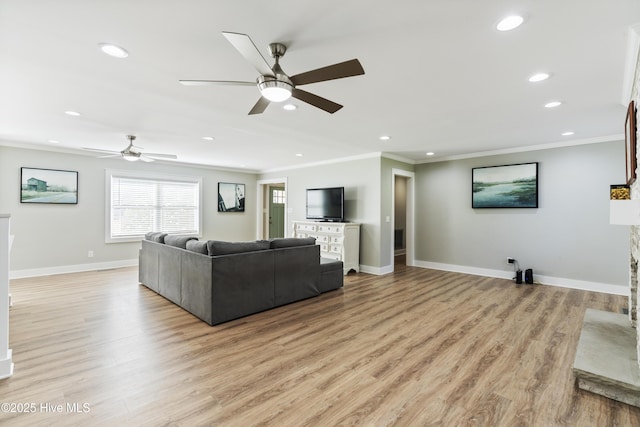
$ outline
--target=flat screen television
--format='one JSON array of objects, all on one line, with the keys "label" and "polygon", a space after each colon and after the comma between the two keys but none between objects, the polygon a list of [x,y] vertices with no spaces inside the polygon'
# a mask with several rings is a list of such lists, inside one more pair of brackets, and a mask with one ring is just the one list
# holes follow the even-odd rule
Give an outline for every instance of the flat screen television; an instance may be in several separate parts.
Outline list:
[{"label": "flat screen television", "polygon": [[306,218],[323,221],[327,221],[344,222],[344,187],[334,187],[332,188],[319,188],[306,190]]}]

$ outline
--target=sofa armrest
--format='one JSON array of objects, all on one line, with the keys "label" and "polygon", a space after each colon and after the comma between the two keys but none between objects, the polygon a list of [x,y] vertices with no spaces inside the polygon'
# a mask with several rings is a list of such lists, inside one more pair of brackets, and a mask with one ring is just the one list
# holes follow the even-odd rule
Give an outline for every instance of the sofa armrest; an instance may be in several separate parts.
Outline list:
[{"label": "sofa armrest", "polygon": [[181,299],[180,306],[202,320],[212,326],[212,257],[194,252],[190,252],[182,255],[181,294]]},{"label": "sofa armrest", "polygon": [[159,292],[158,276],[159,272],[159,262],[158,245],[161,243],[154,243],[147,240],[142,240],[139,255],[139,282],[156,292]]},{"label": "sofa armrest", "polygon": [[212,310],[212,324],[216,324],[269,309],[275,306],[274,301],[274,253],[270,250],[234,254],[211,257],[212,263],[212,278],[211,282],[212,288],[211,302]]},{"label": "sofa armrest", "polygon": [[316,296],[320,294],[318,286],[320,279],[320,248],[317,244],[316,245],[301,246],[278,249],[273,250],[275,257],[275,305],[281,305]]}]

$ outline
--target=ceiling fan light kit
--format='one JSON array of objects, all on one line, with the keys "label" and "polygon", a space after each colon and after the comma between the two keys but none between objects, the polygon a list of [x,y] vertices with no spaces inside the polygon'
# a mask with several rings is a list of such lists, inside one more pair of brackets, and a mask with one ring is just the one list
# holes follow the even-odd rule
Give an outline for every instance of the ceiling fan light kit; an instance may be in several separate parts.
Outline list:
[{"label": "ceiling fan light kit", "polygon": [[267,76],[260,76],[258,79],[258,87],[262,96],[272,102],[283,102],[291,97],[293,89],[293,85],[288,81],[289,79],[285,76],[286,80],[274,78]]},{"label": "ceiling fan light kit", "polygon": [[263,113],[271,102],[282,102],[292,97],[332,114],[344,106],[296,87],[302,85],[355,76],[364,74],[364,69],[358,60],[354,59],[309,71],[289,77],[282,69],[279,64],[279,60],[286,52],[286,46],[281,43],[269,43],[269,53],[275,60],[275,64],[270,66],[255,45],[249,36],[245,34],[229,32],[221,33],[245,59],[252,64],[260,74],[255,83],[240,81],[202,80],[179,80],[185,86],[208,85],[231,85],[244,86],[256,84],[261,96],[248,115]]}]

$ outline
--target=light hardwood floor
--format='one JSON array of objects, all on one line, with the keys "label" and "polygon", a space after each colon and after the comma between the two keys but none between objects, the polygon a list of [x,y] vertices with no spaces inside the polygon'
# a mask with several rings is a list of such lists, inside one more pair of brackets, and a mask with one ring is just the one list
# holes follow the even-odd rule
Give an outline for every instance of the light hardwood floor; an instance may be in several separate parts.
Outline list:
[{"label": "light hardwood floor", "polygon": [[13,426],[54,425],[158,425],[287,426],[382,425],[577,426],[640,426],[640,409],[576,389],[571,368],[586,307],[618,312],[628,303],[624,297],[545,286],[515,286],[512,281],[401,266],[396,273],[383,276],[360,274],[346,276],[344,288],[315,298],[212,327],[137,283],[137,268],[12,280],[13,306],[10,312],[10,343],[15,364],[14,377],[0,381],[0,402],[34,408],[36,413],[0,413],[0,423]]}]

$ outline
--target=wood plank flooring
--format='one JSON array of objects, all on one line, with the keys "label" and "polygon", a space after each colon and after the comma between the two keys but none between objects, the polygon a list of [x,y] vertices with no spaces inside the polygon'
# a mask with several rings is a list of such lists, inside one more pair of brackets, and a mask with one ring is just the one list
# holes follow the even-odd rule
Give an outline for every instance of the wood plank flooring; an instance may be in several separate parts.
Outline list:
[{"label": "wood plank flooring", "polygon": [[15,364],[14,377],[0,381],[0,403],[12,403],[15,412],[0,411],[0,424],[15,426],[54,425],[115,425],[326,426],[349,425],[380,426],[465,425],[488,426],[640,426],[640,409],[576,389],[572,367],[585,308],[619,312],[628,304],[624,297],[545,286],[515,286],[511,281],[403,266],[391,275],[374,276],[361,273],[345,277],[345,288],[315,298],[212,327],[137,283],[137,268],[13,280],[11,286],[14,304],[10,312],[10,344]]}]

